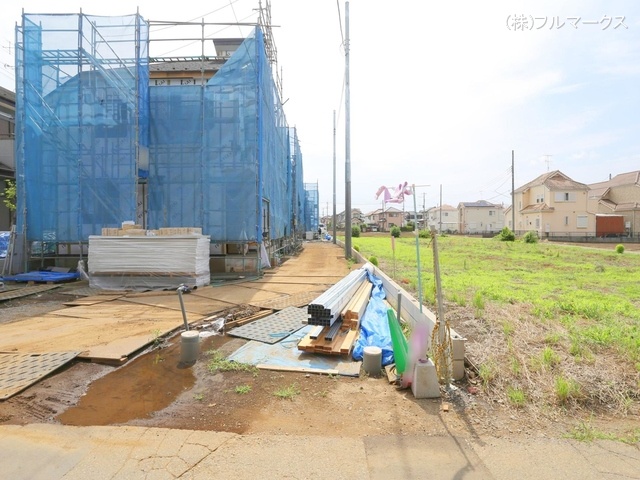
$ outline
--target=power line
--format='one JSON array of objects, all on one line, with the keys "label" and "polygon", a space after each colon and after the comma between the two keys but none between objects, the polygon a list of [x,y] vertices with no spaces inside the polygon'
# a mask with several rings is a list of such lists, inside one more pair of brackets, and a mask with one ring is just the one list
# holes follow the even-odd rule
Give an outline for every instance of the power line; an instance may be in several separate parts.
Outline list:
[{"label": "power line", "polygon": [[344,45],[344,36],[342,28],[342,22],[340,9],[339,0],[337,0],[337,5],[339,22],[341,35],[341,45]]}]

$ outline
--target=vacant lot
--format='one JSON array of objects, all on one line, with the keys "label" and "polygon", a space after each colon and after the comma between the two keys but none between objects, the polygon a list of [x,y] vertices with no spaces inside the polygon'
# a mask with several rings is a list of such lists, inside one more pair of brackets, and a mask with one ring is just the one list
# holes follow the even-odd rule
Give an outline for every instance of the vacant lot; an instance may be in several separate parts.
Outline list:
[{"label": "vacant lot", "polygon": [[[452,236],[437,237],[446,320],[453,328],[468,338],[467,351],[478,384],[489,405],[498,405],[534,426],[573,418],[578,428],[589,429],[601,419],[605,421],[601,428],[616,428],[605,422],[612,415],[627,423],[630,438],[640,438],[640,286],[640,255],[633,252],[634,244],[622,254],[615,253],[615,245],[604,245],[597,248],[543,242],[534,244]],[[377,257],[380,267],[417,296],[416,240],[412,234],[395,240],[395,252],[389,237],[363,237],[354,239],[353,243],[366,258]],[[423,294],[423,301],[435,311],[435,287],[432,239],[426,238],[419,241]]]}]

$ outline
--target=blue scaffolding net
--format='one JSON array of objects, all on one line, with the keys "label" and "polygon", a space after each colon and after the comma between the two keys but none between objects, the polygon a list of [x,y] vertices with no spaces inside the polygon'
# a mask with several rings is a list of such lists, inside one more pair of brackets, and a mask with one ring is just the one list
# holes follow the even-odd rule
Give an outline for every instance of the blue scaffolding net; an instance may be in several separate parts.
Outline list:
[{"label": "blue scaffolding net", "polygon": [[209,81],[200,85],[149,86],[148,25],[139,15],[119,17],[95,17],[82,14],[66,15],[24,15],[17,32],[17,116],[19,125],[17,138],[18,228],[29,241],[64,242],[86,241],[89,235],[98,235],[104,227],[119,227],[123,221],[134,220],[150,230],[165,227],[198,227],[215,242],[258,242],[301,234],[318,217],[303,183],[302,155],[296,131],[288,127],[265,48],[262,30],[257,26]]}]

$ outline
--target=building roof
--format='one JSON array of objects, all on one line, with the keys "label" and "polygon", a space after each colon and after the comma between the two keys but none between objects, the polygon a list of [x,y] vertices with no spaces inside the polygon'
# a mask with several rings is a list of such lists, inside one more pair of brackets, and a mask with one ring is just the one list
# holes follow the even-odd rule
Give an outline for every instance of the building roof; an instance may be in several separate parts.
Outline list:
[{"label": "building roof", "polygon": [[534,213],[541,212],[554,211],[554,208],[550,206],[543,202],[544,203],[540,203],[532,204],[528,205],[519,212],[521,213]]},{"label": "building roof", "polygon": [[551,190],[588,190],[590,186],[573,180],[558,170],[549,172],[542,175],[520,187],[515,190],[514,193],[522,193],[533,187],[540,186],[544,186]]},{"label": "building roof", "polygon": [[498,208],[503,208],[503,206],[501,205],[491,203],[485,200],[479,200],[475,202],[460,202],[459,207],[462,206],[466,208],[477,208],[481,207]]},{"label": "building roof", "polygon": [[619,174],[607,181],[590,184],[589,187],[593,192],[597,191],[602,190],[603,194],[607,190],[612,187],[634,185],[640,186],[640,170]]}]

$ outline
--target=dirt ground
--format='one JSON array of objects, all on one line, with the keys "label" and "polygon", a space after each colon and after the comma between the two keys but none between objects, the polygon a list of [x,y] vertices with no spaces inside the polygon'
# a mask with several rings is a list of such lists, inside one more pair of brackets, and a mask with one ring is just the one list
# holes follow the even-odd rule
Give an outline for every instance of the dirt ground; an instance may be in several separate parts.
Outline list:
[{"label": "dirt ground", "polygon": [[[484,319],[475,319],[471,311],[451,311],[451,317],[457,331],[468,335],[468,355],[471,361],[466,378],[453,384],[450,390],[441,389],[442,397],[438,399],[415,399],[412,393],[389,382],[386,376],[371,377],[363,374],[358,378],[266,370],[254,371],[212,371],[209,367],[214,350],[228,356],[246,341],[227,335],[208,337],[202,341],[198,361],[192,366],[180,365],[179,336],[165,339],[119,367],[115,367],[76,360],[22,392],[0,403],[0,424],[57,423],[72,425],[132,425],[233,432],[242,434],[269,433],[298,435],[353,436],[388,434],[450,434],[469,437],[520,435],[560,437],[581,424],[621,434],[640,426],[638,400],[623,412],[597,402],[548,409],[549,406],[514,408],[497,389],[485,388],[474,373],[473,362],[483,361],[483,353],[490,345],[491,314],[498,321],[505,311],[488,312]],[[14,320],[56,308],[73,298],[56,289],[42,294],[0,303],[0,318]],[[632,381],[634,372],[624,372]],[[307,272],[317,273],[311,265]]]}]

